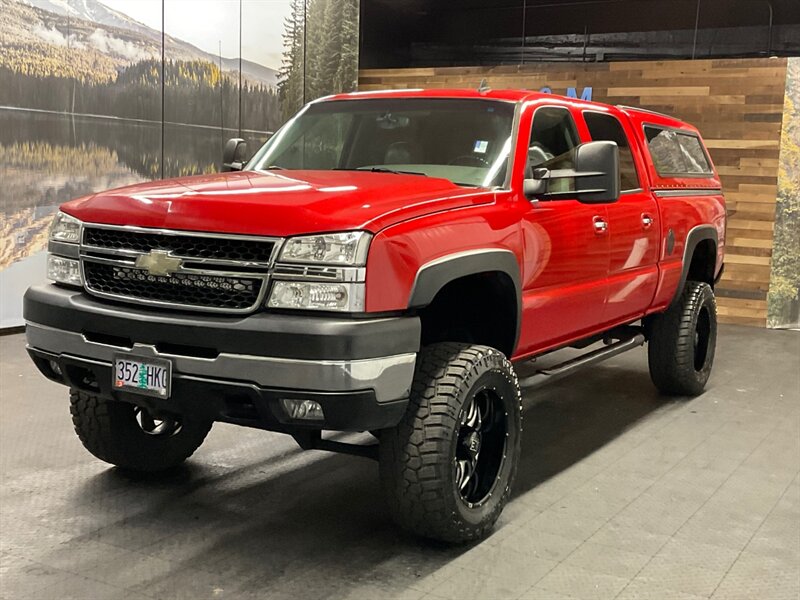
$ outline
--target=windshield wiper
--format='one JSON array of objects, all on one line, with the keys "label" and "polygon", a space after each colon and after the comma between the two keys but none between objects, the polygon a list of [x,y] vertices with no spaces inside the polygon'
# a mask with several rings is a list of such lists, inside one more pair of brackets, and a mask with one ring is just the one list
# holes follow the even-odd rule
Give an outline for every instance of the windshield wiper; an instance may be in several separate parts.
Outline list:
[{"label": "windshield wiper", "polygon": [[397,170],[391,169],[384,167],[356,167],[352,168],[336,168],[332,170],[355,171],[365,171],[379,173],[402,174],[407,174],[423,176],[427,176],[425,173],[413,171]]}]

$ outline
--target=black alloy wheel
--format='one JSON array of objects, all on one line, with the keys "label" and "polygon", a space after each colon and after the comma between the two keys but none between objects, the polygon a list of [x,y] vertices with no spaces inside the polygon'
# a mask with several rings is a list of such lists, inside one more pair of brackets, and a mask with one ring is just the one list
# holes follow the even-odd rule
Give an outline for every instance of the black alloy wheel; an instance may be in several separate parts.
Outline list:
[{"label": "black alloy wheel", "polygon": [[695,326],[693,356],[694,356],[694,368],[696,372],[702,371],[706,364],[708,356],[711,333],[711,319],[708,306],[701,306],[697,317],[697,321]]},{"label": "black alloy wheel", "polygon": [[162,415],[157,418],[152,415],[147,409],[139,406],[134,406],[134,413],[138,424],[142,431],[149,435],[156,436],[169,437],[177,434],[181,428],[181,419],[177,416],[164,416]]},{"label": "black alloy wheel", "polygon": [[497,476],[506,457],[507,427],[507,413],[504,409],[496,389],[482,388],[473,394],[471,400],[462,410],[454,463],[456,488],[461,498],[471,509],[483,503],[493,491],[498,480]]}]

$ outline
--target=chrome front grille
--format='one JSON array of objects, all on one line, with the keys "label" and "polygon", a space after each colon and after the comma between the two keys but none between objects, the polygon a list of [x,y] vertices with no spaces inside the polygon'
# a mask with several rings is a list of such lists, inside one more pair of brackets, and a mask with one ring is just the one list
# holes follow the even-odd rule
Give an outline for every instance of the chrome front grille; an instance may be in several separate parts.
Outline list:
[{"label": "chrome front grille", "polygon": [[116,226],[84,225],[81,247],[81,264],[86,291],[96,296],[140,304],[176,309],[236,313],[252,312],[262,305],[266,294],[271,270],[279,247],[279,239]]}]

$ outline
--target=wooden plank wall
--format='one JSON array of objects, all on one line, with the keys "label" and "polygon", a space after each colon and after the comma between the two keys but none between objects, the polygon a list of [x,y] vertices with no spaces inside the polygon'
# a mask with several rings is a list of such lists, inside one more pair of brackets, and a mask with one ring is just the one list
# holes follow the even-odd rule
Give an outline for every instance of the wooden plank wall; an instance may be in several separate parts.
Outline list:
[{"label": "wooden plank wall", "polygon": [[565,94],[568,87],[576,88],[579,96],[584,87],[591,85],[595,101],[637,106],[671,114],[696,125],[701,131],[722,179],[729,210],[728,241],[725,274],[717,289],[720,321],[765,327],[777,185],[779,149],[787,59],[727,59],[718,60],[589,63],[585,64],[542,63],[520,66],[430,68],[376,70],[362,70],[359,74],[359,89],[363,91],[415,87],[477,87],[484,77],[492,88],[520,88],[538,90],[547,85],[555,93]]}]

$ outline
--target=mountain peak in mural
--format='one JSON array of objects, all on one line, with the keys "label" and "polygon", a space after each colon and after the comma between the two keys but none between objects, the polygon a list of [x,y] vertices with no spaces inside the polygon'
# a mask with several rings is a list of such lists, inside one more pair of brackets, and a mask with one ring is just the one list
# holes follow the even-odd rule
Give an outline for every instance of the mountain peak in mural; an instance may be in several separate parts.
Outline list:
[{"label": "mountain peak in mural", "polygon": [[[134,61],[160,56],[161,32],[135,20],[119,11],[109,8],[97,0],[26,0],[16,1],[0,0],[0,7],[4,16],[0,20],[0,36],[12,41],[26,34],[27,39],[17,41],[29,43],[35,41],[57,46],[70,46],[76,49],[90,49],[111,60],[118,71]],[[166,56],[173,60],[202,60],[217,64],[220,58],[182,40],[166,35]],[[242,60],[242,74],[249,81],[275,87],[277,80],[277,70],[248,60]],[[238,71],[240,59],[222,57],[222,71]]]},{"label": "mountain peak in mural", "polygon": [[63,16],[82,19],[99,24],[127,29],[141,33],[145,35],[160,34],[143,24],[118,11],[114,10],[95,0],[20,0],[25,4]]}]

